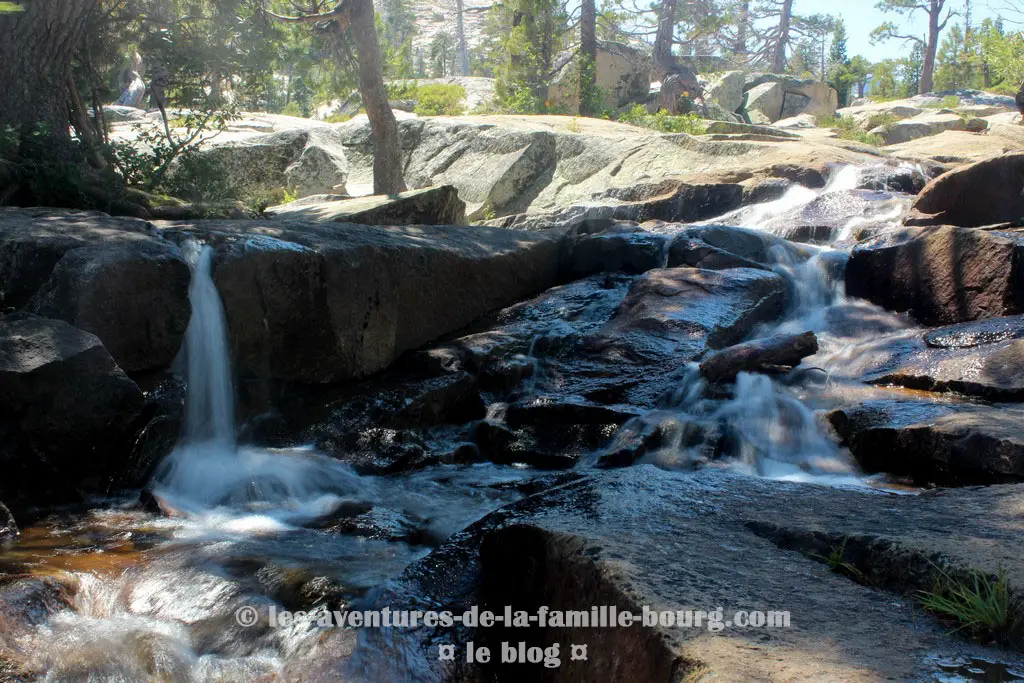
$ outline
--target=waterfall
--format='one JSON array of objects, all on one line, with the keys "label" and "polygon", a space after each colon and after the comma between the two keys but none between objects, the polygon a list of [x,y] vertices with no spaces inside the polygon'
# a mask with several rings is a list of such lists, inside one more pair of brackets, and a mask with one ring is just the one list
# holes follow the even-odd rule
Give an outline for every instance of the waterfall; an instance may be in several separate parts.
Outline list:
[{"label": "waterfall", "polygon": [[236,438],[233,386],[231,376],[226,319],[221,300],[212,277],[211,268],[213,249],[209,246],[189,241],[183,250],[192,269],[192,278],[189,295],[193,313],[186,334],[187,376],[189,391],[186,408],[187,412],[185,442],[215,442],[230,448],[234,446]]},{"label": "waterfall", "polygon": [[[153,493],[179,511],[201,514],[214,510],[240,510],[243,521],[229,513],[233,530],[279,528],[281,522],[296,522],[322,516],[353,496],[365,501],[373,488],[343,463],[321,455],[308,446],[275,449],[238,445],[227,325],[223,305],[212,276],[213,248],[190,241],[183,248],[192,270],[190,293],[192,313],[185,339],[186,376],[188,381],[185,429],[179,444],[157,469],[152,485]],[[246,515],[248,511],[258,511],[259,520]]]}]

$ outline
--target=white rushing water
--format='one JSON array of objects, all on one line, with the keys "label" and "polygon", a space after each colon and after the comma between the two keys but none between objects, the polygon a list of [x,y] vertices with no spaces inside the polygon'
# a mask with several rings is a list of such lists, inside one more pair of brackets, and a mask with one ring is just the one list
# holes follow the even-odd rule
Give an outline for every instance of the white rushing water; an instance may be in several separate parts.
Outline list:
[{"label": "white rushing water", "polygon": [[228,332],[223,305],[212,277],[212,247],[191,242],[184,248],[193,271],[190,295],[192,315],[186,334],[186,351],[188,386],[186,431],[176,449],[159,465],[152,490],[174,510],[206,515],[211,522],[238,531],[276,529],[325,515],[345,501],[371,499],[373,487],[341,462],[317,453],[311,448],[274,449],[238,446]]},{"label": "white rushing water", "polygon": [[[741,373],[725,398],[709,390],[694,370],[667,404],[627,425],[607,450],[613,452],[652,422],[659,424],[660,444],[645,454],[643,461],[665,467],[689,469],[696,465],[728,467],[766,478],[844,485],[864,485],[852,457],[827,434],[814,408],[827,401],[851,366],[851,359],[880,335],[916,327],[904,316],[893,314],[867,302],[846,297],[842,274],[849,252],[829,246],[802,245],[805,256],[786,248],[773,248],[771,267],[789,282],[790,306],[782,320],[760,326],[750,338],[812,331],[818,336],[819,352],[803,361],[807,380],[788,386],[765,375]],[[740,209],[704,224],[736,226],[773,234],[798,226],[805,208],[828,197],[854,193],[862,184],[861,168],[847,166],[834,169],[825,187],[818,191],[795,185],[778,200]],[[877,215],[844,217],[846,225],[834,235],[834,243],[845,240],[855,228],[869,227],[881,231],[898,225],[903,213],[897,203],[892,210]],[[718,460],[707,452],[708,442],[694,444],[688,438],[692,424],[700,424],[726,443],[727,456]]]}]

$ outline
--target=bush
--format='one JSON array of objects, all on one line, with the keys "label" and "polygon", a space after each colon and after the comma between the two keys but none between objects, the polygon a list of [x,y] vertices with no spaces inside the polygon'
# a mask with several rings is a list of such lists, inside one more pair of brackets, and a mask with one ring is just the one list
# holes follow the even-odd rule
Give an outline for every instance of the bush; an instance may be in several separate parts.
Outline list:
[{"label": "bush", "polygon": [[296,102],[293,101],[288,104],[281,110],[281,114],[284,115],[298,117],[304,117],[304,113],[301,106]]},{"label": "bush", "polygon": [[959,97],[955,95],[950,95],[945,97],[939,102],[928,103],[923,105],[923,108],[932,109],[954,109],[960,106],[961,102]]},{"label": "bush", "polygon": [[707,123],[695,113],[674,116],[663,110],[653,115],[648,114],[645,105],[637,104],[619,116],[618,121],[666,133],[686,133],[692,135],[702,135],[707,133]]},{"label": "bush", "polygon": [[454,84],[431,84],[418,87],[417,95],[418,102],[414,110],[416,114],[423,116],[460,116],[465,112],[463,103],[466,97],[466,92],[464,87]]}]

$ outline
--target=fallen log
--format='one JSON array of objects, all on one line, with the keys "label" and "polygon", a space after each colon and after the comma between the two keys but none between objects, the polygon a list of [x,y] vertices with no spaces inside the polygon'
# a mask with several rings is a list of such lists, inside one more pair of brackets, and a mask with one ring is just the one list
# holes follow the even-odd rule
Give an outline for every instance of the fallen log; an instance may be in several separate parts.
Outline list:
[{"label": "fallen log", "polygon": [[700,363],[700,373],[709,383],[721,383],[733,381],[740,372],[784,372],[799,364],[803,358],[815,354],[818,350],[817,338],[812,331],[797,335],[780,335],[743,343],[721,350]]}]

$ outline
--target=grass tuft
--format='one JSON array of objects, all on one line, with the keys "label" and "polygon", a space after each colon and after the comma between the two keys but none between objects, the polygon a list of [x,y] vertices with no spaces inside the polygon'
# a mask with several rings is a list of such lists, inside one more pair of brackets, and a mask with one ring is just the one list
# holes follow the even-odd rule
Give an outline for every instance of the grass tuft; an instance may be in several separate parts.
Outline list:
[{"label": "grass tuft", "polygon": [[995,577],[974,571],[969,580],[953,580],[943,571],[932,591],[919,591],[918,599],[923,607],[941,617],[954,621],[959,625],[953,632],[966,630],[976,637],[999,640],[1002,635],[1008,633],[1014,625],[1011,607],[1011,597],[1009,585],[1005,571],[1001,568]]}]

